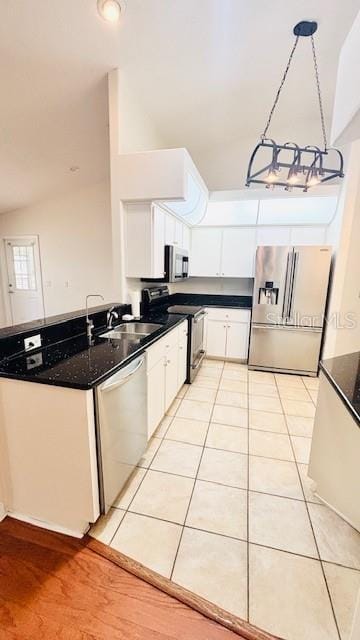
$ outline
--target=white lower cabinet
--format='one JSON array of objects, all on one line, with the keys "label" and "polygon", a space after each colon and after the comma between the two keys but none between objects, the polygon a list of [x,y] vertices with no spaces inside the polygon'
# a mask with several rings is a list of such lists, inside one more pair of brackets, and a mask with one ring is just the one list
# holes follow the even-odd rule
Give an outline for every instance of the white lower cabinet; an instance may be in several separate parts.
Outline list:
[{"label": "white lower cabinet", "polygon": [[227,331],[226,326],[223,321],[215,320],[208,320],[207,325],[207,335],[206,354],[215,357],[225,357],[226,345],[226,335]]},{"label": "white lower cabinet", "polygon": [[206,350],[207,356],[217,358],[232,359],[246,361],[248,357],[248,351],[250,327],[250,310],[242,309],[208,308],[207,313]]},{"label": "white lower cabinet", "polygon": [[163,417],[166,411],[172,403],[179,389],[185,381],[186,377],[187,343],[187,321],[185,321],[179,326],[174,329],[158,341],[147,350],[147,382],[148,404],[148,438],[150,439]]},{"label": "white lower cabinet", "polygon": [[178,345],[176,345],[166,354],[165,367],[165,411],[169,408],[173,401],[175,397],[178,390]]},{"label": "white lower cabinet", "polygon": [[227,325],[226,354],[226,358],[232,359],[232,358],[236,359],[247,360],[248,356],[249,336],[249,324],[241,322],[232,322]]},{"label": "white lower cabinet", "polygon": [[187,371],[187,333],[185,338],[179,340],[178,353],[178,388],[180,388],[184,383],[186,379]]},{"label": "white lower cabinet", "polygon": [[148,408],[148,437],[151,437],[157,426],[160,422],[164,414],[165,410],[165,362],[163,356],[148,373],[147,378]]}]

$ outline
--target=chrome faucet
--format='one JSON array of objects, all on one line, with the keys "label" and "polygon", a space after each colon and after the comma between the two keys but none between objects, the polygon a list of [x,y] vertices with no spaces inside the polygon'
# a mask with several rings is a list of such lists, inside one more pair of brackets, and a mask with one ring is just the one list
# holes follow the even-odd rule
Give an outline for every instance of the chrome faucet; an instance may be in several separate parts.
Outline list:
[{"label": "chrome faucet", "polygon": [[88,305],[88,299],[92,297],[100,298],[104,301],[104,297],[100,294],[88,294],[86,297],[86,330],[87,338],[89,346],[92,344],[93,336],[93,331],[94,325],[93,321],[89,318]]},{"label": "chrome faucet", "polygon": [[112,328],[112,323],[114,319],[118,319],[119,317],[118,313],[115,311],[115,307],[113,306],[108,310],[107,315],[107,329],[111,330],[113,327]]}]

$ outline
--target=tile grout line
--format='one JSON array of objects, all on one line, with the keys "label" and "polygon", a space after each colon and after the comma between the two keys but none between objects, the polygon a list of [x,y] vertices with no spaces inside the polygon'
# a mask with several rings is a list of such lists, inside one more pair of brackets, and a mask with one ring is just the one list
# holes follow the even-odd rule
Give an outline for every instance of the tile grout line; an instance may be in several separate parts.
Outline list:
[{"label": "tile grout line", "polygon": [[[195,526],[187,525],[187,528],[204,532],[226,538],[243,541],[247,543],[247,562],[248,566],[247,571],[247,587],[248,595],[247,599],[248,619],[249,621],[249,584],[250,580],[249,567],[249,550],[250,546],[249,535],[249,498],[250,494],[249,479],[250,460],[249,443],[249,436],[250,432],[249,421],[250,406],[249,399],[250,391],[247,383],[247,390],[248,404],[247,411],[248,421],[247,454],[237,451],[233,451],[226,449],[220,449],[216,447],[206,447],[206,443],[208,436],[211,424],[225,424],[211,422],[218,394],[221,388],[222,375],[225,368],[223,362],[221,370],[222,372],[215,390],[215,400],[212,404],[212,409],[206,432],[205,440],[203,445],[195,445],[192,443],[184,443],[193,446],[201,447],[202,450],[190,498],[175,557],[171,573],[171,579],[173,574],[184,531],[186,527],[186,522],[198,476],[199,471],[202,459],[206,448],[230,452],[237,454],[247,455],[247,500],[247,540],[224,534],[206,530]],[[303,500],[287,496],[283,496],[260,491],[252,492],[268,495],[274,495],[274,497],[285,498],[305,503],[318,555],[318,558],[288,551],[283,549],[260,544],[255,542],[251,543],[255,546],[268,548],[277,551],[314,560],[320,563],[326,586],[339,638],[341,637],[323,565],[325,563],[360,572],[356,568],[329,561],[323,561],[320,555],[316,537],[308,507],[308,503],[313,504],[320,504],[306,499],[304,487],[299,470],[299,465],[307,463],[300,463],[296,458],[292,440],[281,397],[279,393],[279,399],[283,410],[282,413],[285,417],[285,421],[287,430],[287,434],[290,440],[291,446],[294,456],[293,464],[296,464],[296,468],[300,483],[301,490],[303,495]],[[181,523],[176,523],[170,520],[166,520],[145,514],[130,510],[131,505],[150,470],[160,473],[169,473],[163,471],[150,468],[164,440],[179,442],[183,442],[166,437],[166,436],[176,416],[182,402],[186,397],[188,390],[184,395],[176,398],[180,401],[175,414],[171,416],[167,415],[170,420],[168,425],[161,436],[154,434],[161,442],[158,448],[154,453],[146,468],[140,466],[145,472],[125,511],[124,515],[113,536],[109,544],[111,544],[125,517],[128,512],[181,526]],[[251,456],[269,459],[279,462],[284,461],[276,458],[270,458],[266,456]],[[281,435],[281,432],[276,432],[254,429],[263,433],[269,433]],[[226,486],[232,486],[206,480],[201,481]],[[244,409],[244,407],[234,407],[234,405],[218,405],[221,406],[230,406],[234,408],[240,408]],[[171,473],[169,474],[190,479],[189,476],[181,476]],[[309,436],[294,436],[297,437],[309,439]],[[275,384],[277,389],[279,388],[275,377]],[[317,406],[311,397],[311,401],[315,407]],[[233,487],[239,490],[245,490],[239,487]],[[302,381],[307,391],[309,392],[303,380]],[[226,425],[225,426],[233,427],[236,425]],[[114,509],[121,509],[121,507],[114,507]],[[243,380],[238,380],[238,382],[243,382]],[[325,507],[321,503],[319,506]]]},{"label": "tile grout line", "polygon": [[[300,474],[298,467],[297,460],[295,455],[295,451],[288,427],[286,419],[285,420],[288,431],[288,435],[293,453],[296,465],[297,472],[303,493],[304,497],[304,502],[307,514],[312,532],[316,549],[318,556],[318,560],[320,564],[321,570],[325,584],[331,608],[335,625],[339,640],[342,640],[338,623],[329,587],[324,568],[314,528],[311,517],[309,508],[305,498],[305,493]],[[281,399],[280,399],[282,407],[284,408]],[[276,379],[275,377],[276,385],[277,383]]]},{"label": "tile grout line", "polygon": [[[129,513],[145,518],[176,525],[185,528],[204,532],[216,536],[246,543],[246,539],[206,529],[192,525],[181,525],[181,523],[152,515],[147,514],[136,511],[129,511]],[[263,544],[258,542],[249,542],[249,546],[252,545],[258,547],[274,550],[294,556],[312,560],[316,562],[320,562],[317,557],[296,552],[281,548]],[[328,564],[353,571],[360,574],[360,569],[330,561],[324,561]],[[246,491],[243,489],[238,489],[241,491]]]},{"label": "tile grout line", "polygon": [[[302,502],[306,502],[320,506],[326,506],[303,498],[296,498],[289,496],[282,495],[254,489],[249,489],[249,493],[253,493],[275,497],[302,503]],[[246,487],[240,487],[235,485],[222,483],[218,481],[200,478],[196,478],[201,482],[210,484],[214,484],[218,486],[227,487],[241,491],[246,491]],[[194,480],[196,476],[187,476],[157,469],[147,469],[139,467],[145,471],[151,471],[158,474],[163,474],[186,479]],[[215,450],[223,451],[227,453],[232,453],[246,457],[248,454],[241,452],[235,452],[219,449]],[[288,462],[290,461],[276,460],[278,459],[264,458],[273,460],[276,462]],[[123,508],[114,506],[111,508],[126,510]],[[260,457],[258,456],[248,456],[251,457]],[[205,450],[210,447],[204,447]],[[291,464],[295,464],[293,461]]]},{"label": "tile grout line", "polygon": [[[207,430],[205,438],[204,443],[198,465],[194,480],[193,486],[186,512],[179,540],[171,570],[170,576],[170,580],[172,580],[174,571],[180,548],[184,533],[185,527],[186,522],[193,496],[196,484],[197,479],[204,453],[207,438],[215,405],[215,401],[213,404],[211,413],[209,418]],[[218,391],[219,386],[222,374],[224,367],[224,361],[221,368],[221,375],[218,382],[218,386],[216,392]]]},{"label": "tile grout line", "polygon": [[[128,505],[126,509],[124,509],[125,513],[114,533],[109,542],[110,547],[114,539],[129,510],[130,507],[135,498],[147,475],[150,469],[150,467],[161,445],[160,443],[158,449],[154,453],[151,459],[147,468],[136,466],[135,469],[145,469],[145,472]],[[175,417],[171,417],[170,423],[164,434],[165,435],[169,428],[174,418]],[[155,435],[156,431],[155,432],[149,442],[150,442]],[[164,440],[164,436],[161,437],[161,442]],[[162,420],[157,428],[158,429],[162,422]],[[122,507],[117,507],[120,509]]]}]

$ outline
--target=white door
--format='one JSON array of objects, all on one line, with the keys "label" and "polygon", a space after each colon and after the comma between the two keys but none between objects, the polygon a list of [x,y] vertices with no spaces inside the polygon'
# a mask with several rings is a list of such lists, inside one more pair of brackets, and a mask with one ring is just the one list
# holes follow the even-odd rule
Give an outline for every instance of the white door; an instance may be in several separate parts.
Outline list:
[{"label": "white door", "polygon": [[221,275],[227,277],[254,277],[254,270],[256,247],[256,228],[229,228],[223,231],[222,261],[221,270]]},{"label": "white door", "polygon": [[165,412],[165,361],[162,357],[153,368],[148,372],[147,379],[148,412],[148,438],[149,440],[162,419]]},{"label": "white door", "polygon": [[227,326],[224,321],[216,321],[208,320],[207,325],[207,332],[206,351],[207,355],[215,357],[220,357],[224,358],[226,353],[226,336]]},{"label": "white door", "polygon": [[165,216],[165,244],[168,245],[174,245],[175,243],[175,238],[176,232],[175,228],[176,222],[175,218],[171,215],[166,213]]},{"label": "white door", "polygon": [[184,223],[183,228],[183,235],[182,248],[188,251],[190,251],[190,228],[186,225]]},{"label": "white door", "polygon": [[193,228],[191,234],[191,246],[190,269],[190,275],[207,277],[220,276],[221,247],[222,243],[222,230],[218,228]]},{"label": "white door", "polygon": [[174,345],[166,355],[165,380],[165,410],[167,410],[172,403],[175,397],[178,390],[178,344]]},{"label": "white door", "polygon": [[186,379],[187,369],[187,337],[185,337],[180,341],[178,349],[179,349],[178,356],[178,389],[180,389],[184,383]]},{"label": "white door", "polygon": [[238,323],[234,322],[227,325],[226,357],[244,360],[247,360],[248,356],[249,336],[249,324],[245,323]]},{"label": "white door", "polygon": [[176,219],[175,220],[175,237],[174,241],[175,245],[179,246],[179,247],[183,248],[183,226],[182,222]]},{"label": "white door", "polygon": [[7,271],[7,280],[5,292],[8,291],[8,301],[12,324],[19,324],[44,317],[44,310],[40,259],[38,238],[35,236],[25,236],[23,237],[13,237],[4,239]]},{"label": "white door", "polygon": [[152,241],[151,239],[152,247],[152,277],[157,278],[162,278],[165,273],[165,249],[164,251],[165,243],[165,215],[161,208],[155,205],[154,204],[152,214]]}]

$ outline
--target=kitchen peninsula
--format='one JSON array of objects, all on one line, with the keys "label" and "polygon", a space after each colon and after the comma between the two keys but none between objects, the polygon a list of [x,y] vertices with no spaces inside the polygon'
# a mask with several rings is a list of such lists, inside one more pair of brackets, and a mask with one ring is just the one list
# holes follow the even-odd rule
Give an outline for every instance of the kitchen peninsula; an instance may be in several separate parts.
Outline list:
[{"label": "kitchen peninsula", "polygon": [[360,502],[358,498],[360,487],[360,352],[354,352],[323,361],[321,365],[320,384],[309,466],[309,476],[315,481],[317,495],[355,528],[360,531]]}]

